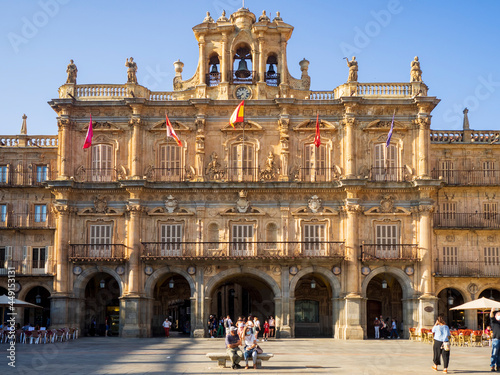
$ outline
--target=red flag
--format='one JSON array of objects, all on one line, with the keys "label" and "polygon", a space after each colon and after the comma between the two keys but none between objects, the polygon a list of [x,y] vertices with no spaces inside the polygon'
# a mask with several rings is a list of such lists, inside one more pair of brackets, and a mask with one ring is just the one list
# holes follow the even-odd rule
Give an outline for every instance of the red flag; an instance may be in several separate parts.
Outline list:
[{"label": "red flag", "polygon": [[320,136],[319,119],[319,114],[317,114],[316,127],[316,132],[314,140],[314,142],[313,143],[317,146],[315,147],[320,147],[321,141]]},{"label": "red flag", "polygon": [[90,119],[88,129],[83,147],[83,149],[85,149],[91,147],[92,143],[93,132],[92,123],[92,118],[90,113]]},{"label": "red flag", "polygon": [[167,113],[166,115],[166,123],[167,137],[171,137],[175,139],[178,145],[178,146],[182,146],[182,143],[176,134],[169,119]]},{"label": "red flag", "polygon": [[236,108],[230,118],[230,123],[233,128],[234,128],[234,124],[238,122],[243,122],[244,120],[244,99]]}]

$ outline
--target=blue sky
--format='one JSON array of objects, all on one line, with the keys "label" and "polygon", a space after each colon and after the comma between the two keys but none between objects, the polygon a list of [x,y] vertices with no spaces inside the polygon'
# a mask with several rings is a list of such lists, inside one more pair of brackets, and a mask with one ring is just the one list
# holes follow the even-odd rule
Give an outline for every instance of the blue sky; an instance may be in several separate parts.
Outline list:
[{"label": "blue sky", "polygon": [[[291,0],[281,1],[246,0],[244,5],[258,16],[265,9],[272,19],[279,10],[283,20],[295,27],[288,49],[288,65],[293,76],[300,77],[299,61],[305,57],[310,61],[311,90],[331,90],[346,81],[348,70],[343,57],[355,55],[359,63],[359,82],[409,82],[410,61],[418,54],[421,64],[424,82],[429,86],[429,95],[440,98],[441,102],[433,113],[432,129],[462,129],[462,109],[468,106],[471,128],[479,130],[500,129],[500,40],[500,1],[370,0],[337,1],[333,0]],[[197,66],[198,47],[191,28],[201,22],[208,10],[216,20],[224,9],[230,14],[242,6],[242,0],[131,1],[127,0],[46,0],[28,1],[0,0],[2,11],[0,15],[1,86],[0,99],[3,118],[0,134],[7,135],[19,134],[23,113],[28,114],[28,134],[57,134],[56,114],[46,102],[58,96],[58,87],[66,81],[66,66],[71,58],[78,66],[78,83],[126,83],[125,58],[133,56],[138,65],[138,81],[154,91],[171,91],[174,74],[173,62],[179,59],[185,63],[183,79],[191,77]]]}]

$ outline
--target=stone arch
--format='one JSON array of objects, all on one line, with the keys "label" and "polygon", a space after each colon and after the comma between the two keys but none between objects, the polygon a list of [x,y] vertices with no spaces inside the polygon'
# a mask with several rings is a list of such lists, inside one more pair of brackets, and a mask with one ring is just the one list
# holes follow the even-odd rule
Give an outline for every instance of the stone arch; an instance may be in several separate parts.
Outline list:
[{"label": "stone arch", "polygon": [[397,279],[401,286],[403,293],[403,299],[408,299],[412,297],[415,293],[413,283],[403,270],[394,267],[384,266],[383,267],[379,267],[371,271],[369,275],[365,277],[362,283],[362,296],[366,297],[367,290],[369,282],[376,276],[383,273],[389,273]]},{"label": "stone arch", "polygon": [[489,283],[487,284],[482,285],[478,291],[475,295],[476,296],[478,296],[486,290],[491,289],[492,289],[496,290],[500,292],[500,288],[498,284]]},{"label": "stone arch", "polygon": [[123,294],[124,286],[123,281],[116,271],[108,267],[104,266],[96,266],[98,267],[85,269],[73,282],[73,289],[75,297],[80,298],[85,298],[85,289],[87,284],[92,277],[99,273],[106,273],[112,276],[117,282],[119,286],[120,290],[120,296],[124,295]]},{"label": "stone arch", "polygon": [[53,284],[50,282],[31,281],[25,284],[23,282],[22,287],[22,288],[17,298],[21,300],[25,300],[28,293],[31,290],[35,287],[42,287],[46,289],[52,296],[53,292]]},{"label": "stone arch", "polygon": [[196,287],[193,278],[185,271],[179,268],[173,267],[162,267],[154,272],[147,278],[144,289],[147,297],[152,298],[153,296],[154,288],[156,284],[160,279],[163,275],[170,273],[175,273],[180,275],[184,277],[188,283],[190,288],[192,298],[196,295]]},{"label": "stone arch", "polygon": [[469,292],[461,286],[459,285],[450,285],[448,286],[443,286],[438,289],[435,291],[435,295],[438,296],[443,290],[448,289],[454,289],[459,292],[464,300],[464,303],[472,300]]},{"label": "stone arch", "polygon": [[214,288],[221,282],[233,276],[240,276],[246,274],[250,275],[255,276],[266,282],[271,288],[274,294],[274,299],[281,298],[281,290],[279,286],[275,280],[265,272],[253,268],[246,267],[234,268],[222,272],[211,278],[207,283],[205,287],[205,296],[211,296],[214,291]]},{"label": "stone arch", "polygon": [[340,282],[336,276],[329,270],[325,268],[321,267],[307,267],[302,269],[291,279],[290,284],[290,298],[295,298],[295,289],[299,280],[304,276],[311,273],[316,273],[321,275],[325,277],[325,279],[329,282],[332,289],[332,298],[338,298],[341,290]]}]

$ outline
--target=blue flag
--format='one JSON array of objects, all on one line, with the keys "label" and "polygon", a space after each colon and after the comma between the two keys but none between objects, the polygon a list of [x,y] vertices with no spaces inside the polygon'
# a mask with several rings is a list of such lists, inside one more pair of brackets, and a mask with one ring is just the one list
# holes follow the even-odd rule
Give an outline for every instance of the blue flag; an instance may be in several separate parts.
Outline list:
[{"label": "blue flag", "polygon": [[392,120],[390,129],[388,133],[387,142],[386,140],[386,145],[387,149],[389,147],[393,132],[394,122],[395,111],[394,111]]}]

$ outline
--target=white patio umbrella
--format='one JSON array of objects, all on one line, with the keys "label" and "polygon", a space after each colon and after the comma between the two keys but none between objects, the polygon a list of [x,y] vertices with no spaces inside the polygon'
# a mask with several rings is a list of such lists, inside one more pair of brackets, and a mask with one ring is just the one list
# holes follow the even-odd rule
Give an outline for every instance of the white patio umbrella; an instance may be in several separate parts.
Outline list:
[{"label": "white patio umbrella", "polygon": [[[500,309],[500,302],[495,301],[484,297],[471,301],[455,307],[449,310],[478,310],[483,313],[490,310],[495,308]],[[484,318],[483,320],[483,332],[484,330]]]},{"label": "white patio umbrella", "polygon": [[[0,312],[1,310],[0,320],[4,319],[5,309],[10,307],[11,306],[15,307],[36,308],[43,308],[43,307],[24,301],[17,299],[14,298],[13,303],[13,305],[11,305],[11,300],[8,296],[4,295],[0,296]],[[2,321],[1,324],[5,323]]]}]

